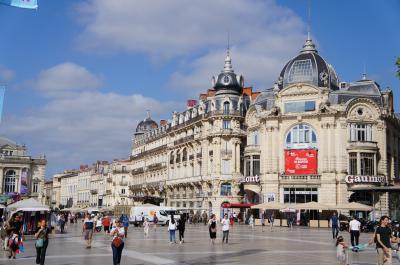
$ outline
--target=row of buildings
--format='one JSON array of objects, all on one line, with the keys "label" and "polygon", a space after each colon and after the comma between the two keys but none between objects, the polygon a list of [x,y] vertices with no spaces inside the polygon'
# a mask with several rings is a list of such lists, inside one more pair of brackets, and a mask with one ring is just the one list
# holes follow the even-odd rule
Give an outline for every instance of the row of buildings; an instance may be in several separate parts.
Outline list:
[{"label": "row of buildings", "polygon": [[50,192],[45,196],[54,204],[71,207],[90,206],[108,206],[148,202],[186,209],[203,210],[219,214],[226,208],[242,208],[252,204],[271,201],[293,204],[314,201],[331,205],[354,201],[372,205],[382,213],[390,214],[400,218],[399,208],[400,128],[400,115],[394,112],[393,93],[389,88],[382,89],[378,83],[364,76],[359,80],[352,82],[340,82],[333,66],[320,56],[312,40],[308,37],[299,54],[284,65],[276,83],[269,88],[258,92],[244,85],[243,76],[235,74],[228,49],[223,70],[213,79],[213,88],[209,89],[196,100],[189,101],[187,109],[173,113],[169,120],[153,121],[150,115],[138,124],[133,137],[131,157],[123,161],[99,162],[90,167],[55,175],[48,184]]}]

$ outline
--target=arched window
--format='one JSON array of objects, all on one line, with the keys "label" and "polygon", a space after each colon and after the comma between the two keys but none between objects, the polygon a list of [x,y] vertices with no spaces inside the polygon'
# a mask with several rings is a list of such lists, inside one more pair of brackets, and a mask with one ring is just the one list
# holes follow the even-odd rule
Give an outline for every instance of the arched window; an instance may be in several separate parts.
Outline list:
[{"label": "arched window", "polygon": [[220,192],[221,196],[226,196],[231,195],[231,184],[229,183],[222,183],[221,186],[221,190]]},{"label": "arched window", "polygon": [[16,172],[13,170],[8,170],[5,175],[4,192],[7,193],[15,192],[16,186]]},{"label": "arched window", "polygon": [[224,101],[223,108],[223,114],[229,114],[230,110],[230,104],[227,100],[225,103]]},{"label": "arched window", "polygon": [[183,153],[182,156],[182,161],[187,161],[187,152],[186,148],[182,150],[184,151],[181,153]]},{"label": "arched window", "polygon": [[299,124],[291,128],[287,135],[286,140],[286,148],[289,149],[317,148],[317,139],[316,134],[314,130],[311,126],[304,124]]}]

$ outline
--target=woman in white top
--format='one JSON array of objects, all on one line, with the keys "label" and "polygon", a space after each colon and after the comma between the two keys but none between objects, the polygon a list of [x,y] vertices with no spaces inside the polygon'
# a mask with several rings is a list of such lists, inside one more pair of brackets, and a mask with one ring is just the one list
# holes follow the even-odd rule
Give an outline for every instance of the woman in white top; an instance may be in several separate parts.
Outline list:
[{"label": "woman in white top", "polygon": [[171,215],[168,226],[168,228],[170,239],[170,244],[175,243],[176,245],[176,241],[175,232],[177,228],[177,225],[175,219],[174,220],[173,215]]},{"label": "woman in white top", "polygon": [[229,230],[230,223],[228,219],[228,214],[226,213],[225,212],[224,217],[221,221],[223,236],[222,243],[226,242],[226,244],[228,244]]},{"label": "woman in white top", "polygon": [[113,238],[111,245],[113,254],[113,265],[119,265],[121,260],[122,252],[122,251],[124,247],[124,242],[123,240],[125,235],[125,231],[123,225],[122,227],[121,221],[117,219],[116,221],[115,219],[115,227],[113,227],[110,233],[110,234]]}]

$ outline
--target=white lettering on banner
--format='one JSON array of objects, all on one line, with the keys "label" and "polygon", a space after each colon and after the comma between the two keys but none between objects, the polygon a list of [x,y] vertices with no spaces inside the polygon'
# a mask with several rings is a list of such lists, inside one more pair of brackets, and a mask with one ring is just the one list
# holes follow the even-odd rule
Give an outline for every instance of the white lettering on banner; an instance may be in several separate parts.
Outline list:
[{"label": "white lettering on banner", "polygon": [[345,182],[349,184],[358,183],[387,183],[386,176],[370,176],[352,175],[347,175],[345,178]]},{"label": "white lettering on banner", "polygon": [[244,177],[245,176],[241,177],[241,178],[240,182],[245,183],[259,183],[260,181],[259,176],[248,176]]}]

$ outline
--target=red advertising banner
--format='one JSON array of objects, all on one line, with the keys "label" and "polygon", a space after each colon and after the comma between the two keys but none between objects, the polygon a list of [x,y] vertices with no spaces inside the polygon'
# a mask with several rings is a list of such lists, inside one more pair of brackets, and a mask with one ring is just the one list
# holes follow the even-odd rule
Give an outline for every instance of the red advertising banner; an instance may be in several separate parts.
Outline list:
[{"label": "red advertising banner", "polygon": [[317,174],[317,150],[313,149],[308,150],[285,150],[285,175],[300,175],[313,174]]}]

